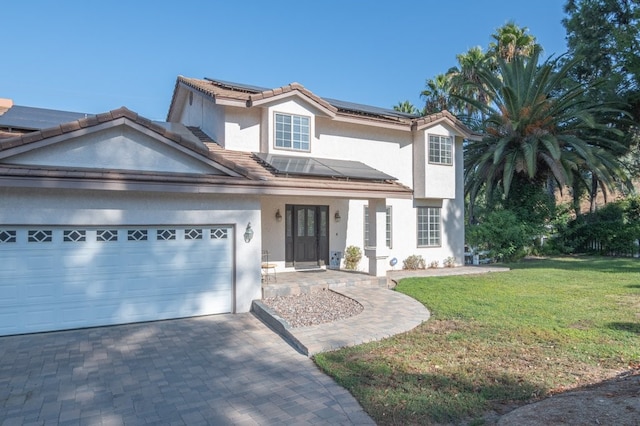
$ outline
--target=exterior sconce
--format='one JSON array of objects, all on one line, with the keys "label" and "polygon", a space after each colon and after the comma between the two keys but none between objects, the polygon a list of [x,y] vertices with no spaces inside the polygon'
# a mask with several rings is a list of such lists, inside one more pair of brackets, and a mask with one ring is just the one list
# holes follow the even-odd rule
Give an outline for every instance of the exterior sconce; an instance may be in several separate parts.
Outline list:
[{"label": "exterior sconce", "polygon": [[247,225],[244,235],[244,239],[245,243],[249,243],[252,239],[254,234],[254,232],[251,227],[251,223],[249,222]]},{"label": "exterior sconce", "polygon": [[339,211],[336,211],[335,216],[334,214],[334,218],[336,222],[340,222],[341,218]]},{"label": "exterior sconce", "polygon": [[282,220],[282,216],[279,209],[278,209],[276,213],[275,214],[275,218],[277,222],[281,222]]}]

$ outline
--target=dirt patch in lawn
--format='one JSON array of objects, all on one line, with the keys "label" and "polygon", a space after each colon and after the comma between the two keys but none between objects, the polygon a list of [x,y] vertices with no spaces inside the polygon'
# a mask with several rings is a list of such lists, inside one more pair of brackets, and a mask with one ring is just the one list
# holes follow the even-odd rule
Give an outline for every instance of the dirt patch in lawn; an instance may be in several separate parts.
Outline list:
[{"label": "dirt patch in lawn", "polygon": [[557,394],[534,403],[516,408],[503,406],[485,417],[485,424],[503,426],[572,425],[572,426],[595,425],[640,426],[640,367],[624,373],[613,379],[579,389]]}]

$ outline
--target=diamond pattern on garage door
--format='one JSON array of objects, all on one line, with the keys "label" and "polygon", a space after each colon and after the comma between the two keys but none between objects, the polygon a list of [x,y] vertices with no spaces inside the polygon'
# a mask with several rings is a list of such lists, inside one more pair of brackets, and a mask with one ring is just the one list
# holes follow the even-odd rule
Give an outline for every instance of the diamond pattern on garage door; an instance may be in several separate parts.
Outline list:
[{"label": "diamond pattern on garage door", "polygon": [[232,312],[233,299],[233,249],[230,226],[202,226],[185,227],[0,227],[0,335],[56,330]]}]

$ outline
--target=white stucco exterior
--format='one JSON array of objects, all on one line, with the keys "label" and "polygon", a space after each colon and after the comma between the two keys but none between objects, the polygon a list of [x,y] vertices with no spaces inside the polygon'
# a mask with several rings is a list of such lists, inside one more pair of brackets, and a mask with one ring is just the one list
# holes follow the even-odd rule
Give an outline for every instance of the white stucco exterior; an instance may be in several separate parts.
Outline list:
[{"label": "white stucco exterior", "polygon": [[[264,196],[260,198],[262,222],[262,248],[269,251],[269,260],[276,263],[281,272],[293,267],[285,258],[285,220],[277,221],[275,217],[277,211],[284,217],[286,205],[306,205],[329,206],[329,250],[344,253],[346,246],[355,245],[365,252],[364,237],[364,206],[381,203],[391,207],[392,215],[391,229],[392,237],[391,247],[386,247],[384,233],[378,232],[377,243],[371,245],[366,252],[376,258],[377,266],[364,256],[359,266],[359,270],[382,275],[391,268],[389,261],[394,258],[398,261],[394,269],[402,268],[402,261],[411,255],[421,255],[428,263],[436,261],[442,266],[445,258],[454,257],[457,265],[464,262],[464,226],[462,136],[453,126],[440,122],[419,128],[378,122],[374,120],[336,117],[307,97],[290,92],[252,106],[230,106],[208,100],[206,95],[196,92],[192,105],[186,104],[174,109],[178,114],[172,120],[201,127],[225,149],[283,155],[358,161],[394,177],[400,183],[414,190],[413,199],[375,199],[345,197],[341,198],[301,197],[292,192],[291,196]],[[280,113],[310,117],[309,151],[276,148],[274,127],[275,113]],[[417,208],[423,206],[441,208],[441,240],[439,246],[419,247],[417,240]],[[428,160],[429,134],[453,138],[453,165],[430,164]],[[187,87],[179,88],[173,99],[180,99],[180,90],[190,91]],[[334,219],[337,211],[342,219],[338,222]]]}]

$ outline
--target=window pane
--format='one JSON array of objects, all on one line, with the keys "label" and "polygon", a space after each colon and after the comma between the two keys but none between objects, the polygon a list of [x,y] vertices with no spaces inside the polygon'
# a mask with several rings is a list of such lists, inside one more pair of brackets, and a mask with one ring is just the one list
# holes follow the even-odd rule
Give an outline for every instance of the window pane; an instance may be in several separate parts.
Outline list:
[{"label": "window pane", "polygon": [[301,209],[296,211],[297,221],[297,237],[301,237],[305,236],[305,210]]},{"label": "window pane", "polygon": [[364,246],[366,247],[370,245],[369,242],[369,211],[368,206],[364,206],[364,219],[363,217],[364,225],[364,232],[363,230],[364,236]]},{"label": "window pane", "polygon": [[441,227],[440,220],[441,208],[417,207],[417,238],[418,246],[439,246],[441,243]]},{"label": "window pane", "polygon": [[328,228],[327,224],[328,218],[327,214],[328,212],[324,210],[320,210],[320,227],[319,231],[321,237],[326,237],[327,235],[327,228]]},{"label": "window pane", "polygon": [[316,235],[315,234],[315,209],[307,209],[307,236],[311,237]]},{"label": "window pane", "polygon": [[442,164],[452,164],[452,151],[453,141],[451,137],[430,135],[429,138],[429,162],[433,163]]},{"label": "window pane", "polygon": [[391,206],[387,206],[386,211],[386,245],[388,248],[392,248],[392,208]]},{"label": "window pane", "polygon": [[275,114],[275,146],[282,148],[289,148],[308,151],[310,146],[309,125],[310,119],[307,117],[293,115],[279,114]]}]

